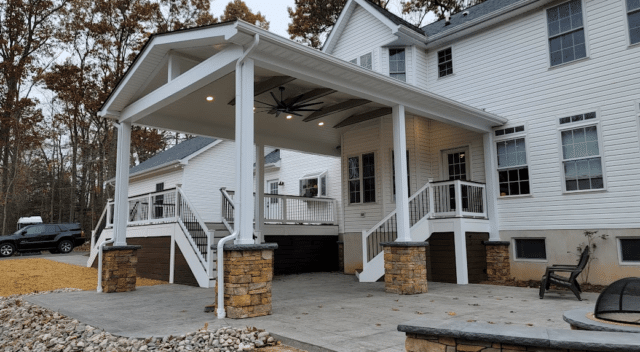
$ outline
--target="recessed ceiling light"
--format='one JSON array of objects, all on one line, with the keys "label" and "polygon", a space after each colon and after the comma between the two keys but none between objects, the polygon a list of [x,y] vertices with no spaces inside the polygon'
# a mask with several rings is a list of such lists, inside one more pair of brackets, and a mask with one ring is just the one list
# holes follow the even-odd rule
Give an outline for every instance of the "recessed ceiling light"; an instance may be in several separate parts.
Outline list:
[{"label": "recessed ceiling light", "polygon": [[323,126],[324,124],[324,122],[319,122],[318,124],[319,126]]},{"label": "recessed ceiling light", "polygon": [[206,99],[208,102],[212,102],[216,99],[212,96],[207,96]]},{"label": "recessed ceiling light", "polygon": [[292,115],[287,115],[286,117],[287,119],[291,119],[292,117]]}]

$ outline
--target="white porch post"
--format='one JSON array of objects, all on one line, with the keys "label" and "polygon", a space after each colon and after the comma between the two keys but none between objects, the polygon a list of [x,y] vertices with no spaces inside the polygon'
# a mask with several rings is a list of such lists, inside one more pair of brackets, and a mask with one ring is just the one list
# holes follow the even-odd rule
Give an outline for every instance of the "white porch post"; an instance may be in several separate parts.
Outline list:
[{"label": "white porch post", "polygon": [[255,231],[257,238],[255,242],[259,244],[264,243],[263,231],[264,225],[264,182],[264,165],[265,161],[264,154],[264,145],[260,145],[256,144],[256,167],[255,178],[256,186],[255,209]]},{"label": "white porch post", "polygon": [[496,159],[495,144],[493,138],[493,133],[490,132],[483,135],[485,171],[486,185],[486,211],[490,227],[490,241],[500,241],[499,228],[499,215],[497,210],[498,184],[496,177],[496,172],[497,168],[496,163]]},{"label": "white porch post", "polygon": [[236,117],[235,136],[237,164],[236,189],[237,195],[235,199],[235,227],[240,232],[234,243],[239,244],[254,244],[253,235],[253,218],[254,208],[253,185],[254,141],[254,114],[253,110],[254,88],[254,61],[250,59],[245,59],[236,72]]},{"label": "white porch post", "polygon": [[456,219],[453,221],[454,225],[454,242],[455,250],[456,266],[456,270],[457,284],[468,284],[468,268],[467,257],[465,229],[464,228],[463,219]]},{"label": "white porch post", "polygon": [[117,149],[116,174],[115,184],[114,221],[114,246],[126,246],[126,235],[128,215],[128,193],[130,157],[131,127],[131,122],[121,122],[118,126]]},{"label": "white porch post", "polygon": [[397,105],[392,107],[393,128],[394,150],[395,185],[396,187],[396,201],[397,233],[398,231],[397,241],[402,242],[411,242],[408,195],[407,173],[406,142],[405,109],[403,105]]}]

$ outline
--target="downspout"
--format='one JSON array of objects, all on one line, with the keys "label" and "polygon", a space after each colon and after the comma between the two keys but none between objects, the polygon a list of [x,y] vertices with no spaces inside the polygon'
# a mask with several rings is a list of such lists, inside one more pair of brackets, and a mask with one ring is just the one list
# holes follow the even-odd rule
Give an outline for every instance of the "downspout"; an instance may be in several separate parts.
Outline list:
[{"label": "downspout", "polygon": [[[224,319],[226,316],[226,312],[224,308],[224,281],[223,277],[224,273],[223,252],[224,244],[229,241],[238,238],[237,222],[234,225],[234,232],[230,235],[223,238],[217,243],[217,283],[218,289],[217,296],[217,319]],[[240,70],[243,63],[247,56],[258,44],[260,39],[259,34],[255,34],[253,44],[241,55],[236,64],[236,75]],[[234,208],[238,206],[238,204],[234,204]],[[244,102],[238,101],[241,105]]]},{"label": "downspout", "polygon": [[113,243],[115,241],[112,239],[110,240],[106,240],[101,243],[99,247],[98,271],[98,278],[97,291],[98,293],[102,292],[102,263],[103,251],[103,247],[107,244]]}]

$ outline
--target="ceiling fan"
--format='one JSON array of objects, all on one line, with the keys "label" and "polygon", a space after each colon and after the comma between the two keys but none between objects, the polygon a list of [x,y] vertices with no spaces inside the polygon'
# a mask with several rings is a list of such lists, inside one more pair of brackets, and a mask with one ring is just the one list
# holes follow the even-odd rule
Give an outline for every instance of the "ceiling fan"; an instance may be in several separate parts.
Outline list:
[{"label": "ceiling fan", "polygon": [[298,116],[303,116],[297,112],[313,112],[322,110],[320,109],[310,109],[309,107],[321,104],[324,102],[307,103],[303,102],[298,103],[304,94],[291,98],[284,100],[283,97],[283,93],[286,87],[279,87],[280,93],[280,99],[278,99],[274,93],[270,91],[270,93],[274,100],[275,104],[271,104],[262,102],[256,100],[256,102],[264,105],[269,109],[262,112],[275,113],[276,117],[283,113]]}]

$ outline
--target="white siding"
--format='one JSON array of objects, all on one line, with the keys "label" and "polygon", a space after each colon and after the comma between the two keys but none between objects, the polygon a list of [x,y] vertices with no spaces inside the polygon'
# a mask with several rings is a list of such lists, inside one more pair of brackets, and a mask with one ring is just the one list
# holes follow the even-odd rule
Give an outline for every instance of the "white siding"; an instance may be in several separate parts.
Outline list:
[{"label": "white siding", "polygon": [[234,189],[235,185],[235,150],[234,143],[229,141],[224,141],[190,160],[185,168],[183,187],[184,193],[197,211],[201,218],[206,222],[221,222],[221,197],[220,188],[225,187],[229,189]]},{"label": "white siding", "polygon": [[[395,35],[391,34],[391,30],[384,24],[363,8],[357,5],[340,36],[332,53],[331,54],[346,61],[350,61],[372,51],[374,64],[373,69],[383,73],[385,68],[388,72],[388,65],[386,65],[385,57],[388,57],[388,51],[384,49],[379,50],[381,43],[386,43],[396,39]],[[382,60],[378,60],[377,52],[382,52]]]},{"label": "white siding", "polygon": [[175,188],[177,184],[182,183],[182,179],[183,171],[182,166],[177,166],[174,169],[150,176],[132,180],[130,182],[128,191],[129,197],[149,193],[156,192],[156,184],[164,182],[164,189],[168,189]]},{"label": "white siding", "polygon": [[[586,21],[586,40],[590,54],[588,59],[553,68],[549,67],[545,9],[540,9],[497,27],[454,42],[454,75],[438,79],[431,78],[427,83],[430,89],[436,93],[508,118],[511,126],[526,124],[532,196],[498,200],[501,230],[569,229],[598,228],[636,228],[640,226],[640,187],[636,176],[640,171],[640,153],[636,107],[640,94],[640,46],[628,47],[628,30],[625,25],[622,1],[590,0],[583,2]],[[597,111],[601,122],[599,126],[603,138],[600,142],[607,184],[606,191],[575,194],[562,194],[563,175],[557,123],[558,117]],[[442,48],[435,48],[428,53],[428,72],[430,77],[437,77],[437,50]]]}]

